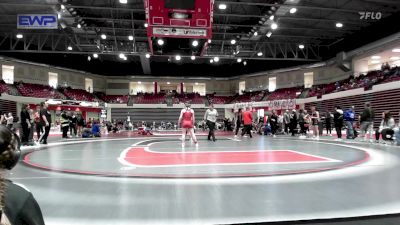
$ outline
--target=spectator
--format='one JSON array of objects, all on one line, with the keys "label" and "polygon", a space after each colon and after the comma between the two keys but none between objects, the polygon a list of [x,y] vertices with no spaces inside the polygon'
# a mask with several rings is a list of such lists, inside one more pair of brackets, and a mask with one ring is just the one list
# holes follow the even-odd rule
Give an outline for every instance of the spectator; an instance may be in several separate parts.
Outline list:
[{"label": "spectator", "polygon": [[306,120],[305,122],[306,115],[304,110],[302,109],[300,109],[299,112],[298,121],[300,128],[300,135],[301,137],[306,136]]},{"label": "spectator", "polygon": [[269,116],[268,121],[271,127],[271,132],[274,138],[275,136],[276,138],[276,134],[278,127],[278,116],[276,115],[276,111],[274,110],[272,110],[272,114]]},{"label": "spectator", "polygon": [[[374,112],[369,102],[367,102],[366,104],[365,102],[365,107],[363,111],[360,116],[360,122],[361,136],[362,136],[364,141],[368,141],[366,140],[369,139],[372,141],[372,135],[374,116]],[[368,137],[367,135],[368,132]]]},{"label": "spectator", "polygon": [[78,114],[77,119],[77,132],[80,137],[82,136],[82,131],[84,130],[82,130],[85,125],[85,121],[82,114]]},{"label": "spectator", "polygon": [[98,121],[93,121],[93,123],[92,127],[91,132],[94,137],[101,137],[101,132],[100,127]]},{"label": "spectator", "polygon": [[331,134],[332,130],[331,126],[333,115],[328,111],[327,110],[325,117],[325,124],[327,132],[328,137],[329,136],[332,136],[332,132]]},{"label": "spectator", "polygon": [[40,225],[44,225],[44,222],[41,210],[33,195],[25,188],[13,183],[13,182],[4,178],[3,177],[4,170],[11,170],[17,163],[21,155],[20,146],[21,145],[18,136],[9,129],[4,126],[0,125],[0,169],[2,173],[0,175],[0,194],[1,210],[0,212],[1,224],[19,224]]},{"label": "spectator", "polygon": [[242,115],[243,119],[244,127],[241,135],[243,138],[244,134],[249,134],[250,138],[252,138],[252,136],[251,132],[253,119],[252,114],[251,108],[247,106],[246,111],[245,110]]},{"label": "spectator", "polygon": [[41,133],[45,132],[43,131],[43,127],[41,123],[40,114],[40,110],[41,110],[40,106],[37,106],[36,108],[36,112],[34,114],[34,120],[37,136],[37,140],[39,141]]},{"label": "spectator", "polygon": [[7,127],[12,130],[13,129],[13,125],[14,117],[13,117],[11,112],[9,112],[8,115],[5,115],[6,123]]},{"label": "spectator", "polygon": [[347,111],[346,110],[344,114],[344,118],[346,125],[347,129],[346,138],[349,139],[354,139],[355,137],[354,131],[353,124],[355,120],[355,114],[353,110],[353,107],[350,107]]},{"label": "spectator", "polygon": [[343,120],[344,122],[343,115],[343,111],[340,106],[336,106],[333,119],[334,119],[335,131],[336,129],[337,137],[336,141],[340,141],[342,140],[342,136]]},{"label": "spectator", "polygon": [[70,125],[69,123],[70,129],[70,135],[76,137],[77,137],[77,116],[75,112],[74,112],[70,118]]},{"label": "spectator", "polygon": [[298,120],[296,111],[297,110],[293,109],[291,114],[290,115],[290,131],[293,137],[294,136],[295,136],[296,131],[297,127]]},{"label": "spectator", "polygon": [[380,136],[382,136],[382,139],[385,140],[389,139],[393,139],[394,134],[395,122],[395,121],[390,112],[391,111],[385,111],[382,115],[383,118],[380,125],[379,129],[377,129],[375,134],[376,136],[376,142],[379,142]]},{"label": "spectator", "polygon": [[1,110],[0,111],[0,125],[4,123],[5,121],[5,116]]},{"label": "spectator", "polygon": [[287,134],[289,133],[290,123],[290,119],[289,110],[286,110],[283,116],[284,131],[286,135]]},{"label": "spectator", "polygon": [[319,137],[319,128],[320,116],[318,111],[317,111],[315,106],[312,106],[311,109],[311,116],[310,116],[312,128],[313,134],[313,138],[317,139],[318,141]]},{"label": "spectator", "polygon": [[34,136],[34,111],[33,109],[29,109],[30,121],[30,127],[29,131],[30,129],[28,140],[29,143],[34,143],[33,134]]},{"label": "spectator", "polygon": [[214,142],[216,141],[215,137],[215,133],[214,132],[217,119],[218,115],[218,113],[216,109],[215,109],[213,104],[210,104],[209,109],[207,109],[204,116],[204,120],[205,120],[209,129],[208,140],[211,140],[211,137]]},{"label": "spectator", "polygon": [[62,138],[68,138],[67,132],[68,134],[69,126],[70,122],[69,117],[65,111],[63,111],[62,110],[60,119],[62,134]]},{"label": "spectator", "polygon": [[49,111],[48,110],[48,104],[44,102],[42,102],[41,105],[40,117],[42,126],[46,127],[45,128],[45,131],[40,140],[38,141],[41,142],[43,144],[47,144],[47,138],[48,138],[51,126],[51,115]]},{"label": "spectator", "polygon": [[242,123],[243,123],[242,110],[243,109],[239,108],[237,114],[236,112],[235,121],[235,137],[237,137],[237,135]]},{"label": "spectator", "polygon": [[29,135],[31,126],[30,119],[29,111],[29,106],[24,104],[22,105],[22,109],[20,113],[20,118],[22,130],[22,145],[28,145],[29,140]]}]

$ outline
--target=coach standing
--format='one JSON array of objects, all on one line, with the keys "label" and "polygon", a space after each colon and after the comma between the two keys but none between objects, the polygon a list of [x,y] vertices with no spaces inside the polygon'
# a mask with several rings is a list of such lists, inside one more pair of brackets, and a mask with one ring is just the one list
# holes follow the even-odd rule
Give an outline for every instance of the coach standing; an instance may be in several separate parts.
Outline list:
[{"label": "coach standing", "polygon": [[42,144],[47,144],[47,139],[49,135],[51,122],[51,115],[49,111],[48,110],[48,104],[44,102],[41,103],[40,117],[42,126],[45,126],[45,131],[40,141],[38,141],[44,143]]}]

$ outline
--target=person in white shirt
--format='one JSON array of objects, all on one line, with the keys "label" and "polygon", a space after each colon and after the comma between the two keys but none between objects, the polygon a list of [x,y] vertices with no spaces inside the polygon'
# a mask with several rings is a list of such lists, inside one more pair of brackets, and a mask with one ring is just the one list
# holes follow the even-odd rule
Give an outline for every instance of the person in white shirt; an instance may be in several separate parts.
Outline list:
[{"label": "person in white shirt", "polygon": [[12,130],[13,126],[13,121],[14,119],[11,112],[10,113],[9,112],[7,116],[6,114],[5,120],[6,118],[6,123],[8,128]]},{"label": "person in white shirt", "polygon": [[214,132],[217,119],[218,115],[218,113],[216,109],[215,109],[213,104],[210,104],[209,109],[207,109],[204,116],[204,120],[205,120],[207,125],[209,129],[208,140],[211,140],[211,136],[214,142],[216,141],[215,137],[215,133]]}]

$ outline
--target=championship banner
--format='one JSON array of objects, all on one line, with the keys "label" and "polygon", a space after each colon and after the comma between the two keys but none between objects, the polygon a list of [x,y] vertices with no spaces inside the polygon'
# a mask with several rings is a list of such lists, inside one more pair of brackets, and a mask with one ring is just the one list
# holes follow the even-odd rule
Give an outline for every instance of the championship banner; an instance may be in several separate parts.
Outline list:
[{"label": "championship banner", "polygon": [[283,100],[266,101],[260,102],[249,102],[235,103],[233,106],[234,111],[237,112],[239,108],[243,109],[247,107],[253,107],[251,108],[262,107],[268,107],[268,110],[295,109],[296,107],[296,100],[294,99],[287,99]]}]

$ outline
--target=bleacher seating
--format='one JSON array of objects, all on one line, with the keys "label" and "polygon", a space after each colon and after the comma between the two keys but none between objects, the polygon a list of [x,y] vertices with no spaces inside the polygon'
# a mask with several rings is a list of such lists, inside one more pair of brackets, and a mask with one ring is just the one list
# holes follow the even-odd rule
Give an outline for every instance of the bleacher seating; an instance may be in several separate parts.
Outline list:
[{"label": "bleacher seating", "polygon": [[[187,102],[188,101],[192,103],[190,104],[204,104],[204,98],[199,95],[201,94],[195,93],[189,93],[185,94],[177,94],[173,97],[175,97],[174,104]],[[177,101],[178,99],[178,103]]]},{"label": "bleacher seating", "polygon": [[68,97],[70,100],[83,101],[93,102],[97,100],[96,99],[94,95],[90,93],[85,90],[80,89],[65,88],[63,91],[64,95]]},{"label": "bleacher seating", "polygon": [[293,88],[286,88],[278,89],[273,92],[268,96],[267,100],[271,100],[288,99],[293,99],[297,98],[297,93],[299,93],[304,89],[299,87],[295,87]]},{"label": "bleacher seating", "polygon": [[167,96],[163,93],[153,94],[145,93],[143,94],[138,94],[137,98],[135,103],[138,104],[161,104],[165,103],[166,97]]},{"label": "bleacher seating", "polygon": [[8,85],[2,80],[0,80],[0,93],[5,93],[9,94],[10,92]]},{"label": "bleacher seating", "polygon": [[105,102],[110,103],[115,103],[126,104],[128,102],[129,96],[127,95],[106,95],[105,93],[101,92],[94,93],[97,97]]},{"label": "bleacher seating", "polygon": [[236,96],[217,96],[213,94],[207,94],[206,97],[208,99],[209,103],[218,104],[226,104],[232,101]]},{"label": "bleacher seating", "polygon": [[20,82],[15,84],[16,87],[19,92],[22,96],[29,97],[43,98],[50,99],[48,98],[57,99],[62,99],[66,98],[55,89],[47,85],[23,83]]}]

